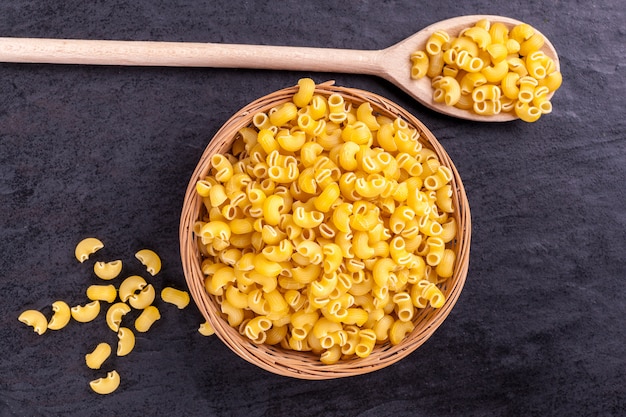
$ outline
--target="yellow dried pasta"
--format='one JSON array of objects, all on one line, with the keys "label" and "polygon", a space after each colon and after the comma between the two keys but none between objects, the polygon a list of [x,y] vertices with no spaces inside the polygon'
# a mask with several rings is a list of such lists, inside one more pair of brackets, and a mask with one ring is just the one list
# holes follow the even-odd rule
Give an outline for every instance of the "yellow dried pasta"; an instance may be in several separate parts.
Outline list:
[{"label": "yellow dried pasta", "polygon": [[95,347],[93,351],[85,355],[85,360],[88,367],[92,369],[99,369],[106,359],[110,356],[111,352],[111,348],[109,344],[105,342],[102,342]]},{"label": "yellow dried pasta", "polygon": [[120,375],[114,370],[107,373],[106,377],[102,377],[97,379],[90,382],[90,386],[94,392],[104,395],[109,394],[115,391],[119,387],[120,383]]},{"label": "yellow dried pasta", "polygon": [[[238,166],[245,179],[237,188],[219,176],[222,159],[197,184],[196,191],[204,199],[206,212],[195,224],[194,231],[204,257],[205,290],[215,298],[224,318],[253,342],[279,345],[287,349],[311,351],[319,355],[321,363],[330,364],[350,356],[367,357],[379,343],[399,343],[409,330],[409,326],[391,326],[396,321],[409,321],[418,315],[417,308],[440,307],[446,298],[437,298],[435,303],[423,303],[422,288],[412,290],[419,282],[432,279],[435,287],[449,277],[454,269],[455,258],[449,254],[456,230],[450,216],[454,212],[451,187],[452,173],[440,163],[435,153],[421,145],[418,131],[404,120],[381,117],[369,105],[348,102],[339,93],[324,97],[311,92],[311,80],[301,80],[293,101],[278,108],[270,115],[255,114],[252,125],[239,132],[242,147],[235,157],[227,154],[232,166]],[[222,198],[207,202],[206,198],[215,187],[232,190]],[[300,116],[293,118],[277,113],[295,106]],[[233,212],[233,218],[225,218],[225,209],[233,206],[249,208]],[[446,94],[461,95],[461,86],[455,82]],[[293,174],[284,174],[289,166],[293,166]],[[434,271],[442,261],[441,275]],[[416,304],[411,294],[419,293]],[[450,88],[443,82],[441,90]]]},{"label": "yellow dried pasta", "polygon": [[179,309],[183,309],[189,304],[190,300],[189,294],[185,291],[179,290],[171,287],[167,287],[162,290],[161,295],[162,300],[169,303],[176,305]]},{"label": "yellow dried pasta", "polygon": [[70,322],[71,316],[70,308],[66,302],[59,300],[52,303],[52,309],[54,313],[49,322],[47,328],[53,330],[58,330],[64,327]]},{"label": "yellow dried pasta", "polygon": [[101,261],[94,264],[94,271],[95,275],[104,280],[110,280],[115,278],[121,273],[122,267],[122,260],[116,260],[115,261],[105,262]]},{"label": "yellow dried pasta", "polygon": [[[126,327],[121,327],[123,317],[131,311],[131,306],[142,311],[135,321],[135,329],[140,332],[147,332],[156,321],[160,319],[160,311],[150,304],[155,300],[155,289],[140,276],[134,275],[126,278],[119,287],[119,296],[122,301],[114,303],[118,295],[118,289],[113,285],[89,285],[86,290],[87,298],[91,301],[86,304],[70,307],[66,302],[59,300],[52,303],[53,314],[48,323],[44,314],[37,310],[25,310],[18,316],[18,320],[31,327],[39,335],[45,333],[47,329],[59,330],[67,326],[72,318],[78,322],[86,323],[96,319],[101,309],[101,302],[113,303],[107,308],[106,321],[108,327],[117,333],[118,341],[116,352],[117,356],[126,356],[134,349],[136,340],[133,331]],[[108,343],[102,342],[97,345],[94,350],[84,356],[85,364],[92,369],[100,369],[105,361],[110,357],[112,350]],[[119,374],[114,369],[104,377],[91,381],[89,385],[95,393],[108,394],[116,390],[120,383]],[[98,278],[105,280],[114,280],[122,271],[122,260],[116,260],[109,262],[94,262],[93,271]],[[75,256],[81,263],[86,261],[89,256],[105,246],[98,238],[86,238],[79,242],[75,248]],[[160,272],[161,260],[155,252],[144,248],[134,255],[146,268],[152,276]],[[163,301],[174,304],[182,310],[190,301],[188,292],[166,287],[161,293]],[[223,176],[235,179],[228,185],[228,196],[232,195],[232,188],[245,187],[245,178],[236,174]],[[198,192],[209,195],[211,183],[206,183],[198,186]],[[200,327],[199,332],[205,335],[211,334],[214,330],[206,323]],[[231,258],[236,259],[236,255],[231,254],[221,257],[225,261]],[[245,230],[245,224],[237,229],[237,231]]]},{"label": "yellow dried pasta", "polygon": [[85,323],[94,320],[100,312],[100,302],[97,300],[91,302],[84,305],[78,305],[70,308],[71,315],[76,321]]},{"label": "yellow dried pasta", "polygon": [[[562,80],[561,73],[556,70],[555,62],[541,51],[545,41],[544,37],[528,24],[519,24],[510,28],[500,22],[492,22],[483,19],[453,35],[441,30],[435,31],[427,40],[422,50],[417,50],[410,55],[411,66],[411,78],[416,80],[426,76],[430,77],[433,90],[433,101],[473,112],[480,115],[489,116],[507,112],[513,113],[523,121],[533,122],[552,111],[551,103],[547,98],[547,94],[555,91],[560,87]],[[536,93],[534,88],[539,85],[547,88]],[[484,94],[487,88],[491,94]]]},{"label": "yellow dried pasta", "polygon": [[20,314],[18,318],[19,321],[33,328],[33,331],[40,335],[46,332],[48,327],[48,323],[46,317],[40,311],[34,310],[26,310]]},{"label": "yellow dried pasta", "polygon": [[104,247],[104,244],[97,238],[90,237],[82,240],[78,243],[75,249],[75,257],[82,263],[88,259],[90,255],[94,253]]},{"label": "yellow dried pasta", "polygon": [[[149,273],[153,276],[160,272],[162,263],[159,255],[155,252],[149,249],[142,249],[135,254],[135,256],[146,268]],[[227,175],[222,174],[223,178]]]}]

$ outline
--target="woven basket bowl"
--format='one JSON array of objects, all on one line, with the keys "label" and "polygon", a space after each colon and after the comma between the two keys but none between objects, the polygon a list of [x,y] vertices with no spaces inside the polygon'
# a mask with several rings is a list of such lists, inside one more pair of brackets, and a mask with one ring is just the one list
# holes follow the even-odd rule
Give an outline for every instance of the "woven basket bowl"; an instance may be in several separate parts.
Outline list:
[{"label": "woven basket bowl", "polygon": [[202,314],[215,330],[217,336],[234,352],[245,360],[275,374],[297,378],[314,380],[340,378],[368,373],[388,366],[402,359],[414,351],[428,339],[444,321],[454,306],[462,290],[468,272],[471,229],[470,209],[461,179],[451,159],[432,133],[417,119],[409,113],[383,97],[365,91],[335,86],[331,82],[316,85],[316,93],[327,97],[334,93],[342,94],[345,101],[358,105],[366,101],[370,103],[375,113],[394,118],[400,116],[419,131],[422,145],[431,149],[438,155],[441,164],[450,168],[453,174],[452,181],[454,212],[458,227],[456,238],[451,243],[451,248],[458,254],[453,276],[438,286],[447,298],[443,307],[436,309],[429,307],[418,310],[413,320],[416,328],[399,344],[394,346],[388,343],[377,345],[368,357],[343,360],[331,365],[323,364],[316,355],[310,353],[287,350],[280,347],[254,343],[228,324],[221,314],[216,300],[205,291],[204,282],[205,277],[201,269],[202,256],[198,248],[197,239],[193,232],[193,225],[206,212],[201,199],[195,191],[195,183],[209,174],[211,156],[217,153],[228,153],[239,129],[251,125],[252,117],[259,112],[266,112],[271,108],[291,100],[298,87],[285,88],[265,96],[247,105],[231,117],[219,130],[206,148],[192,175],[185,195],[180,223],[180,250],[185,277],[192,297]]}]

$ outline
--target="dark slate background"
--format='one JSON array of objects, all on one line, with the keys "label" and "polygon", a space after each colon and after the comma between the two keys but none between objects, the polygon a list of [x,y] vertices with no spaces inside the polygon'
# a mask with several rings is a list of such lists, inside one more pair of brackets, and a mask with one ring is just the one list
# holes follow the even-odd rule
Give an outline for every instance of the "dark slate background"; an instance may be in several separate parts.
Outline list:
[{"label": "dark slate background", "polygon": [[[66,0],[6,0],[0,3],[0,36],[215,42],[373,49],[385,48],[438,20],[464,14],[503,14],[532,24],[548,36],[560,53],[564,83],[553,99],[554,112],[535,123],[480,124],[448,118],[429,111],[387,82],[371,76],[249,70],[0,64],[0,416],[392,416],[617,416],[626,413],[625,187],[626,155],[626,34],[624,4],[619,0],[498,2],[484,1],[298,1]],[[194,304],[182,311],[158,302],[164,315],[148,334],[138,336],[136,349],[127,357],[109,359],[105,369],[117,369],[123,378],[119,390],[102,397],[90,391],[88,382],[104,373],[86,368],[82,357],[100,341],[117,342],[100,315],[97,321],[38,336],[16,319],[20,312],[31,307],[50,315],[50,304],[60,298],[73,305],[85,302],[84,288],[96,282],[88,263],[80,264],[73,257],[74,246],[83,236],[99,236],[107,246],[92,259],[126,259],[125,273],[141,272],[132,255],[143,247],[151,247],[163,257],[163,272],[153,280],[158,290],[167,285],[185,288],[178,247],[178,224],[184,189],[204,147],[228,117],[253,99],[296,83],[303,76],[375,92],[398,103],[420,118],[443,144],[459,169],[471,204],[473,223],[471,261],[466,286],[452,313],[430,340],[403,361],[373,374],[331,381],[302,381],[274,375],[241,360],[215,337],[203,338],[196,330],[202,318]]]}]

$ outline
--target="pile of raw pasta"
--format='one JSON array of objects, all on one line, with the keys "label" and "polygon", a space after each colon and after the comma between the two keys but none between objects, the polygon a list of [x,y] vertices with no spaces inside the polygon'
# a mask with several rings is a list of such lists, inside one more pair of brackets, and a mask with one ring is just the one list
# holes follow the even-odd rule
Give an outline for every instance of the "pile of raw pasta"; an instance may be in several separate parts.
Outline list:
[{"label": "pile of raw pasta", "polygon": [[416,80],[428,75],[432,80],[433,94],[433,101],[487,116],[494,115],[504,112],[513,112],[521,119],[527,122],[533,122],[552,111],[552,107],[549,96],[560,87],[562,80],[561,72],[556,67],[555,62],[541,50],[545,42],[544,36],[527,24],[519,24],[510,28],[501,22],[491,22],[485,18],[464,29],[457,34],[451,34],[443,30],[437,30],[430,36],[422,50],[415,51],[411,56],[411,77]]},{"label": "pile of raw pasta", "polygon": [[457,255],[450,244],[456,236],[450,169],[442,165],[434,151],[422,145],[417,129],[400,118],[392,119],[374,113],[370,104],[345,102],[342,95],[335,93],[327,97],[315,93],[315,82],[302,78],[292,99],[269,110],[254,115],[252,125],[240,129],[229,153],[212,155],[209,175],[196,182],[196,191],[203,200],[205,209],[193,227],[202,255],[205,290],[216,302],[224,320],[253,342],[280,346],[285,349],[314,352],[324,364],[333,364],[343,359],[369,356],[377,343],[399,344],[413,329],[419,309],[442,307],[447,300],[438,285],[453,275]]}]

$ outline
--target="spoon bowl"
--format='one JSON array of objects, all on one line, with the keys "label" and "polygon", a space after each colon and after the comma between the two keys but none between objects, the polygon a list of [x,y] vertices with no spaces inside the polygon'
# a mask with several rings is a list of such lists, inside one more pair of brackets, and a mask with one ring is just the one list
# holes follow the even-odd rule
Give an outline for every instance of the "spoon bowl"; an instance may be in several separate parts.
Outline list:
[{"label": "spoon bowl", "polygon": [[[374,75],[387,80],[397,86],[426,107],[443,114],[462,119],[485,122],[500,122],[518,119],[514,113],[502,113],[491,116],[482,116],[469,111],[438,103],[432,100],[433,89],[428,76],[418,80],[411,79],[411,53],[424,47],[431,34],[437,30],[444,30],[453,35],[483,19],[493,22],[502,22],[510,28],[523,22],[510,18],[492,15],[469,15],[452,18],[435,23],[390,47],[380,50],[359,50],[304,47],[207,43],[99,40],[20,38],[0,38],[0,62],[102,65],[155,66],[235,68],[347,73]],[[557,52],[548,39],[543,35],[545,41],[542,51],[555,62],[556,69],[560,70]]]},{"label": "spoon bowl", "polygon": [[[386,63],[384,67],[386,71],[380,75],[400,88],[423,105],[437,112],[450,116],[463,119],[485,122],[503,122],[518,119],[514,112],[501,113],[490,116],[483,116],[478,114],[441,103],[437,103],[432,100],[433,91],[430,78],[426,76],[416,80],[410,77],[411,62],[407,58],[415,51],[424,48],[429,37],[437,30],[444,30],[452,36],[458,34],[462,29],[472,26],[479,20],[486,19],[492,23],[499,22],[504,23],[509,29],[524,22],[507,17],[491,15],[470,15],[452,18],[435,23],[381,52],[382,58]],[[557,71],[561,71],[557,52],[552,43],[535,28],[535,33],[540,33],[545,41],[542,50],[544,54],[553,60]],[[550,92],[549,97],[551,98],[554,92]]]}]

